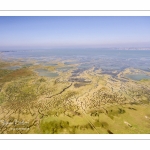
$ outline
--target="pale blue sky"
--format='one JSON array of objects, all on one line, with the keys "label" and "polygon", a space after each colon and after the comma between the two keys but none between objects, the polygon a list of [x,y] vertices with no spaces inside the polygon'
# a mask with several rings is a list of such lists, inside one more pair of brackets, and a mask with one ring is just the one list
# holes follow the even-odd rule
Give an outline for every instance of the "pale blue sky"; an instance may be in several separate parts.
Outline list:
[{"label": "pale blue sky", "polygon": [[57,48],[86,48],[119,47],[150,47],[150,17],[106,17],[99,16],[97,17],[92,16],[92,17],[60,17],[31,17],[33,16],[27,17],[4,17],[0,16],[0,49],[39,49],[44,48],[42,49]]}]

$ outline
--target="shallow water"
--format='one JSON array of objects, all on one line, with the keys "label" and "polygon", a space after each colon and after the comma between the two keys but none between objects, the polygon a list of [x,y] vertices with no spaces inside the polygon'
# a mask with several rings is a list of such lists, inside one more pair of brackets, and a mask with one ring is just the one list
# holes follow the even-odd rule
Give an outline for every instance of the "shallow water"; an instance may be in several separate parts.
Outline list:
[{"label": "shallow water", "polygon": [[61,67],[56,69],[56,70],[64,72],[68,71],[74,68],[71,66],[67,66],[65,67]]},{"label": "shallow water", "polygon": [[138,73],[140,74],[130,74],[126,75],[126,77],[131,79],[134,80],[139,80],[146,79],[150,79],[150,76],[143,73]]},{"label": "shallow water", "polygon": [[58,73],[47,71],[49,70],[43,69],[36,69],[35,71],[39,74],[37,75],[48,77],[57,77],[58,75]]},{"label": "shallow water", "polygon": [[[43,64],[48,64],[54,60],[54,63],[50,64],[55,66],[55,62],[57,64],[56,60],[62,61],[63,63],[64,61],[66,65],[75,64],[79,64],[78,68],[82,68],[89,69],[93,67],[97,67],[100,69],[107,70],[105,71],[112,70],[119,70],[122,68],[126,68],[130,67],[147,71],[150,71],[149,67],[150,61],[150,50],[121,50],[101,49],[57,49],[51,50],[53,49],[49,50],[30,50],[32,51],[26,50],[18,50],[14,52],[4,53],[3,52],[3,56],[13,58],[15,58],[20,59],[18,58],[27,59],[34,59]],[[62,71],[68,71],[68,69],[73,69],[71,68],[63,68]]]},{"label": "shallow water", "polygon": [[54,67],[58,65],[58,64],[45,63],[42,64],[45,66],[54,66]]},{"label": "shallow water", "polygon": [[20,69],[22,67],[20,66],[10,66],[8,67],[3,67],[3,69],[14,70]]}]

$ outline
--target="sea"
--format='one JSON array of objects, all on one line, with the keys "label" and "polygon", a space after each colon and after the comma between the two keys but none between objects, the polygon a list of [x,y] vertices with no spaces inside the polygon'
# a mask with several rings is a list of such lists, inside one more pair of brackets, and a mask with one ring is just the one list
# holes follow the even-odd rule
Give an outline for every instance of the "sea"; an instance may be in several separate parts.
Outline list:
[{"label": "sea", "polygon": [[150,72],[150,50],[124,50],[104,49],[42,49],[38,50],[7,50],[9,51],[4,50],[0,50],[0,58],[6,61],[16,60],[20,60],[25,61],[34,60],[38,63],[40,64],[51,65],[57,65],[57,61],[63,62],[66,65],[73,65],[77,64],[78,65],[78,69],[88,69],[93,67],[96,69],[94,70],[99,69],[103,70],[103,72],[109,73],[109,71],[120,71],[129,68],[139,69],[145,71]]}]

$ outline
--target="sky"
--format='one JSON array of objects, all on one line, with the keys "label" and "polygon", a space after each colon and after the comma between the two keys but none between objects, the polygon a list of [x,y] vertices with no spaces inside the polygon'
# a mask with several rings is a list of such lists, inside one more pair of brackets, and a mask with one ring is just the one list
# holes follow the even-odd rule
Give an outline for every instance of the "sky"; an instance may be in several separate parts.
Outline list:
[{"label": "sky", "polygon": [[150,47],[150,17],[146,16],[138,17],[139,16],[132,17],[116,16],[94,16],[65,16],[44,16],[25,16],[27,17],[21,16],[0,16],[0,50],[15,49],[36,49],[67,48],[108,48],[115,47],[119,48],[122,47]]}]

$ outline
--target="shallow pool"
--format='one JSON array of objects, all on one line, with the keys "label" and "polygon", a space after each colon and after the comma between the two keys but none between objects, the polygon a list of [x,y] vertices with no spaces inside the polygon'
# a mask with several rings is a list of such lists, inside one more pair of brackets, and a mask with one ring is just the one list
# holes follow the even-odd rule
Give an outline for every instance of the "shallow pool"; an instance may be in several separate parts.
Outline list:
[{"label": "shallow pool", "polygon": [[5,67],[2,69],[14,70],[20,69],[22,67],[20,66],[8,66],[10,67]]},{"label": "shallow pool", "polygon": [[146,79],[150,79],[150,76],[143,73],[140,73],[136,74],[127,74],[126,77],[131,79],[134,80],[139,80]]},{"label": "shallow pool", "polygon": [[35,71],[39,74],[37,75],[48,77],[56,77],[60,74],[53,72],[51,72],[45,69],[36,69]]}]

